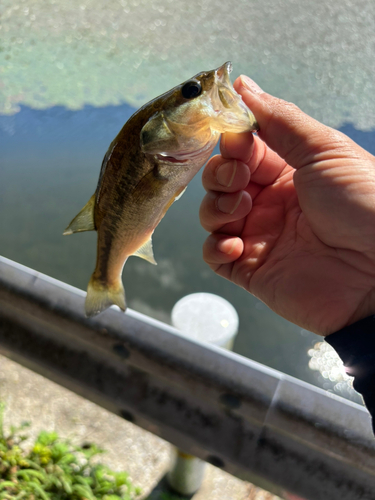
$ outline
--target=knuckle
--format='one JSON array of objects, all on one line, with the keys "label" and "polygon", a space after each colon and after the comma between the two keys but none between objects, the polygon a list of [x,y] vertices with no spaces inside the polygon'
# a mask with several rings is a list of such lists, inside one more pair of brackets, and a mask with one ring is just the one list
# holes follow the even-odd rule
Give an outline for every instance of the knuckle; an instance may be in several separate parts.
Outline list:
[{"label": "knuckle", "polygon": [[269,106],[271,112],[274,117],[283,117],[287,114],[288,115],[298,115],[303,113],[299,107],[293,103],[279,98],[273,97],[272,100],[272,105]]},{"label": "knuckle", "polygon": [[305,115],[298,106],[293,103],[273,96],[269,96],[267,103],[268,110],[266,122],[265,128],[264,126],[262,131],[266,132],[270,124],[273,123],[285,120],[286,116],[290,122],[291,117],[298,123],[304,120]]}]

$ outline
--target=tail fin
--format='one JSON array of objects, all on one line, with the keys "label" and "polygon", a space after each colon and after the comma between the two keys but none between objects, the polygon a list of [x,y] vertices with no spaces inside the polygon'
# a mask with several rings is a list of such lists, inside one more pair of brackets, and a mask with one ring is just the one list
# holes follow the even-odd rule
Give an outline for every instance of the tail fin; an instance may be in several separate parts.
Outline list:
[{"label": "tail fin", "polygon": [[117,305],[124,313],[126,309],[125,292],[120,278],[119,286],[115,288],[113,287],[109,288],[104,285],[92,275],[88,285],[87,294],[85,305],[85,312],[87,317],[91,317],[96,315],[113,305]]}]

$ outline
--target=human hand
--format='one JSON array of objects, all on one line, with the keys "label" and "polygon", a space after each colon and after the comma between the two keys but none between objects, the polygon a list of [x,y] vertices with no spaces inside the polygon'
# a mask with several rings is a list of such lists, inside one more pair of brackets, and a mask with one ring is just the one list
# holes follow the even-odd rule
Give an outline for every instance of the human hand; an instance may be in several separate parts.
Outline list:
[{"label": "human hand", "polygon": [[221,154],[210,159],[203,173],[203,184],[207,192],[201,206],[200,216],[203,227],[212,234],[206,240],[203,251],[204,259],[215,272],[239,285],[263,301],[278,314],[302,327],[321,335],[326,335],[363,318],[375,313],[375,158],[343,134],[316,121],[291,104],[264,93],[247,77],[239,77],[234,86],[257,119],[260,127],[258,136],[248,133],[222,135]]}]

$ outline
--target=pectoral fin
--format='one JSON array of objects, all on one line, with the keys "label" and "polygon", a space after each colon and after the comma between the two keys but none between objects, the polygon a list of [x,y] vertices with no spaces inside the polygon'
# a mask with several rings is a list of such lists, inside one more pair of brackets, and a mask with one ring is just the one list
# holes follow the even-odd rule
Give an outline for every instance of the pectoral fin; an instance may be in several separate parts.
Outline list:
[{"label": "pectoral fin", "polygon": [[146,260],[152,264],[157,265],[157,264],[154,258],[152,244],[152,240],[150,236],[150,239],[145,242],[137,251],[132,254],[135,256],[137,256]]},{"label": "pectoral fin", "polygon": [[68,227],[64,231],[63,235],[69,235],[78,232],[88,231],[95,230],[94,215],[95,197],[95,193],[83,208],[70,223]]},{"label": "pectoral fin", "polygon": [[177,194],[174,200],[174,201],[178,201],[182,196],[185,192],[187,188],[187,186],[183,188],[181,192]]}]

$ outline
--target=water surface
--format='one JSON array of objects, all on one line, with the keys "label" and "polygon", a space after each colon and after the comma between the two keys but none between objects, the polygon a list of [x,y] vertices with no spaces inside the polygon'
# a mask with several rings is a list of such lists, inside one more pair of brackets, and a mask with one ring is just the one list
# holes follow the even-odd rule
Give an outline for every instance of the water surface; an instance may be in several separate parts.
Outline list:
[{"label": "water surface", "polygon": [[[375,104],[375,6],[373,0],[343,0],[336,2],[301,0],[230,0],[223,2],[211,0],[75,0],[2,0],[0,7],[0,254],[84,289],[94,266],[96,234],[85,233],[63,238],[61,232],[94,192],[103,156],[110,142],[136,107],[200,71],[212,69],[231,59],[235,76],[241,73],[249,74],[268,92],[296,103],[305,111],[326,124],[341,129],[374,154]],[[310,357],[320,349],[310,349],[320,338],[280,318],[259,301],[241,289],[214,275],[201,259],[201,247],[206,236],[198,221],[198,208],[204,193],[197,175],[180,201],[174,205],[155,232],[154,247],[158,267],[132,257],[125,267],[124,282],[130,307],[166,321],[175,302],[185,294],[200,291],[217,293],[232,302],[240,315],[240,332],[234,349],[249,357],[290,374],[332,390],[336,383],[329,371],[312,371],[309,367]],[[313,366],[324,366],[329,353],[323,353]]]},{"label": "water surface", "polygon": [[[99,107],[85,106],[82,110],[72,111],[60,106],[38,111],[22,105],[18,114],[0,117],[0,149],[1,153],[0,202],[0,254],[85,290],[95,263],[96,233],[83,233],[62,237],[62,231],[95,191],[101,161],[110,142],[134,110],[130,105]],[[123,278],[129,307],[168,322],[173,305],[185,294],[204,291],[218,294],[231,302],[239,313],[240,329],[234,350],[239,353],[304,380],[321,385],[324,379],[309,369],[309,348],[320,339],[314,335],[284,320],[272,312],[261,302],[240,288],[215,275],[202,260],[202,245],[206,235],[198,220],[199,205],[204,195],[199,173],[180,200],[172,206],[154,234],[154,251],[158,267],[135,257],[130,258],[126,264]],[[341,129],[370,152],[375,153],[375,131],[363,132],[346,123]]]}]

